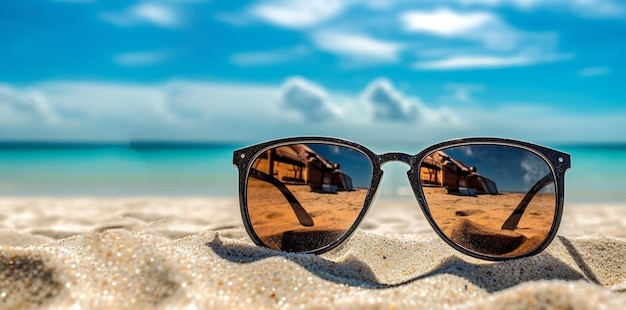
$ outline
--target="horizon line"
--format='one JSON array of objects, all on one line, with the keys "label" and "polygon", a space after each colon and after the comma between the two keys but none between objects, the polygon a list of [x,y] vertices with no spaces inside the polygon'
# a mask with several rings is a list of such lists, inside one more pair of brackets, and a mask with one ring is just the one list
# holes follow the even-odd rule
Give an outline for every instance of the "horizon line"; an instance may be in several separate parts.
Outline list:
[{"label": "horizon line", "polygon": [[[241,146],[255,143],[250,139],[216,140],[184,140],[162,139],[113,140],[18,140],[12,139],[0,140],[0,148],[15,148],[48,147],[69,148],[76,147],[80,148],[99,147],[134,147],[139,148],[162,147],[180,148],[197,147],[216,147]],[[555,147],[580,148],[613,148],[626,149],[626,141],[581,141],[573,142],[570,141],[566,142],[540,142],[543,144]],[[430,142],[418,141],[371,141],[368,143],[377,144],[406,144],[410,143],[423,144],[427,144]],[[264,141],[258,139],[257,143]]]}]

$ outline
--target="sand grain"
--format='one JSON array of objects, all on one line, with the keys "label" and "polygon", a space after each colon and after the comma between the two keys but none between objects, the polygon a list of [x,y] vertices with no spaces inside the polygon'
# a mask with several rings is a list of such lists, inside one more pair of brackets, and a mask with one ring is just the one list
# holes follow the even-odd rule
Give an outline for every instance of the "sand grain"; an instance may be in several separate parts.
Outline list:
[{"label": "sand grain", "polygon": [[414,202],[388,201],[377,203],[361,228],[340,248],[320,256],[282,253],[253,245],[242,228],[237,201],[233,199],[201,198],[170,199],[148,198],[98,199],[78,198],[2,198],[0,205],[0,309],[10,309],[78,307],[92,309],[127,308],[301,308],[320,309],[333,308],[408,309],[417,307],[471,309],[477,308],[540,309],[553,307],[579,309],[597,308],[620,309],[626,306],[626,247],[625,230],[626,207],[578,206],[567,209],[559,235],[548,249],[537,256],[498,263],[482,261],[461,255],[435,236]]}]

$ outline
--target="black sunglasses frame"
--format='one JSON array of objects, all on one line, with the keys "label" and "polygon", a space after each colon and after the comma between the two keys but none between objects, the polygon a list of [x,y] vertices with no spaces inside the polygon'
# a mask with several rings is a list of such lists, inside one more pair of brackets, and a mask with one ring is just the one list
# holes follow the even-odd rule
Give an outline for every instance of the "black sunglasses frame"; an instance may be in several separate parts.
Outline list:
[{"label": "black sunglasses frame", "polygon": [[[372,180],[359,215],[349,229],[337,240],[321,248],[300,253],[307,253],[320,254],[332,250],[347,240],[358,227],[368,212],[377,192],[383,174],[382,165],[389,162],[396,161],[403,162],[410,166],[407,175],[412,189],[420,207],[430,225],[441,238],[452,247],[462,253],[480,259],[492,261],[500,261],[536,255],[545,249],[556,236],[562,216],[564,200],[564,177],[566,172],[571,166],[570,155],[556,150],[527,142],[509,139],[489,137],[478,137],[454,139],[438,143],[428,147],[415,155],[398,152],[386,153],[379,155],[358,143],[343,139],[328,137],[312,137],[292,137],[265,142],[247,147],[234,151],[233,158],[233,163],[239,171],[239,198],[241,214],[245,229],[252,240],[257,245],[267,247],[254,231],[249,215],[247,205],[247,184],[252,168],[252,164],[256,158],[269,149],[296,143],[320,143],[346,147],[356,150],[367,156],[371,162],[373,170]],[[444,148],[477,144],[484,145],[497,145],[513,147],[529,151],[541,157],[549,165],[555,185],[556,207],[551,228],[547,237],[540,246],[528,253],[513,257],[481,254],[464,248],[452,240],[441,231],[431,214],[423,192],[418,170],[426,156],[433,152]],[[515,210],[520,216],[523,211]]]}]

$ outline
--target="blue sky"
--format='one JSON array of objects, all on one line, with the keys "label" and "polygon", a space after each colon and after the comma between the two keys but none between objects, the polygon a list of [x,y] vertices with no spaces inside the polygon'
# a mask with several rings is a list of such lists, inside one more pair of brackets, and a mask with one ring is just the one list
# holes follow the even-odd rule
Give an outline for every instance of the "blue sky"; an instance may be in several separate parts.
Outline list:
[{"label": "blue sky", "polygon": [[328,135],[363,141],[433,141],[463,136],[500,136],[540,142],[626,142],[626,39],[626,2],[613,0],[462,0],[384,1],[380,0],[264,1],[172,0],[153,1],[41,0],[26,1],[10,0],[0,2],[0,140],[63,140],[124,141],[140,139],[222,141],[255,141],[295,135]]}]

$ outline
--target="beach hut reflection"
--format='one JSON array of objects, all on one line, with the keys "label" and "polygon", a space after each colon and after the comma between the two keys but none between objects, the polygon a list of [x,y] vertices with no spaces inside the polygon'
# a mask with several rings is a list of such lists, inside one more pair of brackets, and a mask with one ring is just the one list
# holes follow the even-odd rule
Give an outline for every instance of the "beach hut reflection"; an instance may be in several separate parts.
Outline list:
[{"label": "beach hut reflection", "polygon": [[353,191],[352,178],[341,170],[339,163],[333,163],[315,151],[305,144],[292,144],[271,149],[263,153],[253,164],[253,168],[272,176],[278,180],[286,184],[299,185],[308,185],[312,191],[323,193],[335,193],[338,191]]},{"label": "beach hut reflection", "polygon": [[479,194],[486,194],[497,195],[499,192],[496,183],[490,179],[478,173],[476,167],[471,167],[464,164],[464,163],[449,156],[443,151],[439,150],[432,153],[425,157],[420,168],[420,176],[422,185],[427,186],[432,186],[445,187],[448,194],[475,196]]},{"label": "beach hut reflection", "polygon": [[[267,150],[255,159],[250,170],[247,189],[247,210],[254,232],[265,245],[275,249],[299,252],[305,249],[313,249],[330,244],[340,239],[355,222],[362,209],[372,174],[372,166],[367,156],[356,150],[347,147],[317,144],[288,144]],[[341,163],[345,163],[348,173],[341,170]],[[356,189],[355,184],[361,186]]]}]

